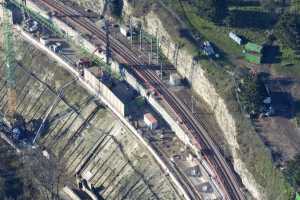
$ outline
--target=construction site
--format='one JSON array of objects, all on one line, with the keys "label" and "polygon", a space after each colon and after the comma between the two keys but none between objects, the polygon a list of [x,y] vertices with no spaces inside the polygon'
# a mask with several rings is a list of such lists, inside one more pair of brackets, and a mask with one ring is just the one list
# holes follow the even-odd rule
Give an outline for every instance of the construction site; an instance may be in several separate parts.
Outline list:
[{"label": "construction site", "polygon": [[[44,125],[38,141],[38,149],[43,152],[47,152],[45,159],[49,159],[53,156],[64,160],[65,168],[70,177],[74,177],[73,185],[69,185],[70,188],[77,188],[76,181],[86,180],[97,189],[101,188],[101,196],[106,199],[116,199],[120,198],[129,199],[180,199],[173,189],[167,178],[162,178],[163,173],[149,153],[133,135],[130,130],[97,99],[85,91],[71,75],[46,57],[33,47],[20,41],[20,48],[27,49],[21,57],[25,62],[18,63],[15,72],[17,83],[15,88],[17,92],[17,98],[23,100],[17,100],[16,111],[23,123],[14,125],[17,128],[21,129],[20,134],[12,137],[18,148],[31,148],[33,138],[46,114],[51,110]],[[1,80],[1,112],[8,113],[7,100],[5,96],[7,90],[5,78]],[[2,125],[3,132],[10,134],[9,127],[5,129]],[[4,74],[3,67],[0,74]],[[22,64],[31,64],[26,67]]]},{"label": "construction site", "polygon": [[[226,199],[245,199],[244,188],[240,180],[213,139],[208,136],[207,127],[194,114],[199,107],[181,91],[187,91],[187,87],[172,65],[164,58],[159,48],[159,39],[150,38],[140,29],[120,26],[102,16],[96,22],[91,12],[69,7],[58,1],[34,1],[2,0],[1,5],[1,37],[0,100],[0,130],[1,138],[21,155],[32,155],[48,162],[61,161],[65,180],[58,184],[59,191],[54,197],[58,199],[139,199],[205,199],[209,200]],[[132,46],[138,49],[135,53]],[[214,132],[220,131],[215,127]],[[86,15],[92,16],[90,20]]]}]

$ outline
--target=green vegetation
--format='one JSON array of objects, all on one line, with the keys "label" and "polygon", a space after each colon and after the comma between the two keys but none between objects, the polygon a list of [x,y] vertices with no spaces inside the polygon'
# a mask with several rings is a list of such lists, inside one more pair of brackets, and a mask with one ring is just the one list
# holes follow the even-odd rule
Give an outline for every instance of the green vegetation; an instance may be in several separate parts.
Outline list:
[{"label": "green vegetation", "polygon": [[[276,199],[281,200],[291,200],[293,191],[290,185],[286,181],[285,177],[283,175],[279,170],[274,167],[269,150],[265,146],[262,142],[258,135],[256,134],[254,129],[250,122],[245,120],[238,120],[237,123],[239,134],[237,138],[240,145],[240,158],[244,161],[246,165],[248,170],[254,175],[255,179],[260,185],[264,187],[264,192],[267,196],[267,200],[272,200]],[[239,115],[235,115],[235,117],[242,117]]]},{"label": "green vegetation", "polygon": [[134,100],[134,104],[139,108],[143,107],[145,105],[145,101],[146,101],[144,97],[142,96],[137,96]]},{"label": "green vegetation", "polygon": [[207,20],[199,17],[195,12],[195,8],[184,5],[183,4],[183,8],[185,11],[186,15],[189,20],[190,25],[194,27],[196,31],[201,33],[202,38],[206,40],[210,40],[212,42],[223,52],[228,52],[229,54],[233,54],[237,55],[241,54],[242,48],[232,41],[228,36],[228,35],[230,31],[227,27],[218,26],[214,24],[214,23]]},{"label": "green vegetation", "polygon": [[244,110],[248,113],[258,113],[260,108],[262,104],[263,99],[266,97],[266,92],[264,86],[262,82],[259,78],[251,76],[252,75],[247,75],[242,79],[240,79],[239,87],[240,91],[239,99],[242,105],[244,105]]},{"label": "green vegetation", "polygon": [[300,200],[300,196],[299,193],[296,193],[296,195],[295,200]]},{"label": "green vegetation", "polygon": [[300,189],[300,154],[299,154],[292,160],[287,163],[287,166],[285,170],[284,171],[285,176],[286,174],[287,179],[291,185],[295,188]]},{"label": "green vegetation", "polygon": [[108,1],[110,4],[110,8],[113,15],[118,18],[121,17],[123,8],[123,1],[121,0],[112,0]]},{"label": "green vegetation", "polygon": [[198,10],[197,15],[207,19],[218,23],[223,21],[222,20],[226,17],[228,11],[228,7],[227,0],[200,0],[196,1],[190,1],[189,5],[190,4],[193,7]]},{"label": "green vegetation", "polygon": [[51,30],[59,36],[63,36],[63,34],[60,29],[53,24],[49,19],[47,19],[34,11],[33,11],[27,7],[25,7],[17,2],[17,1],[12,0],[11,2],[16,6],[19,8],[23,8],[25,11],[26,12],[30,13],[30,17],[31,16],[40,23],[44,26]]},{"label": "green vegetation", "polygon": [[245,58],[244,56],[245,60],[246,60],[251,63],[260,64],[261,64],[261,55],[257,54],[259,55],[255,54],[245,53]]},{"label": "green vegetation", "polygon": [[261,53],[262,49],[262,46],[258,45],[254,43],[249,42],[245,45],[245,49],[248,51],[256,52],[257,53]]},{"label": "green vegetation", "polygon": [[277,30],[279,34],[278,34],[284,42],[286,42],[288,45],[294,49],[296,49],[300,48],[300,40],[298,39],[300,32],[300,16],[290,13],[286,13],[281,16],[276,25],[276,30]]}]

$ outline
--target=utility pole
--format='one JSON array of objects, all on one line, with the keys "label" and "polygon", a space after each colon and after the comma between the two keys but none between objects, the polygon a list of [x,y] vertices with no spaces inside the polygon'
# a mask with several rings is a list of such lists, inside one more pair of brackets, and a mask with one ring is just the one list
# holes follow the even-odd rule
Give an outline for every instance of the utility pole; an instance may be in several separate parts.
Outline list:
[{"label": "utility pole", "polygon": [[192,106],[191,105],[192,114],[194,114],[194,96],[192,94],[191,98],[191,102]]},{"label": "utility pole", "polygon": [[132,23],[132,19],[131,15],[129,20],[130,26],[130,35],[131,49],[133,45],[133,36]]},{"label": "utility pole", "polygon": [[[150,50],[151,54],[150,52],[151,58],[150,60],[152,61],[153,49],[153,38],[151,36],[151,43]],[[151,63],[152,62],[148,63],[151,64]]]},{"label": "utility pole", "polygon": [[193,84],[193,80],[194,76],[193,76],[195,72],[195,66],[197,62],[195,57],[193,57],[191,66],[189,76],[191,88]]},{"label": "utility pole", "polygon": [[26,17],[25,15],[26,11],[25,13],[25,8],[27,4],[26,0],[22,0],[22,5],[21,7],[22,17],[24,21]]},{"label": "utility pole", "polygon": [[160,77],[162,81],[163,79],[163,72],[162,65],[163,67],[162,61],[161,59],[160,64]]},{"label": "utility pole", "polygon": [[156,52],[157,56],[156,63],[159,64],[159,50],[160,42],[158,36],[156,39],[157,43],[157,47]]},{"label": "utility pole", "polygon": [[7,85],[8,108],[8,118],[13,119],[16,112],[17,97],[16,90],[16,81],[15,72],[16,68],[15,53],[13,47],[13,41],[12,22],[12,18],[11,14],[7,8],[5,7],[7,6],[6,1],[2,0],[1,1],[1,6],[3,17],[2,16],[3,22],[2,32],[4,36],[3,41],[4,50],[5,54],[5,70]]},{"label": "utility pole", "polygon": [[110,41],[109,37],[110,33],[109,28],[109,21],[107,20],[105,20],[106,34],[106,64],[108,68],[110,65]]},{"label": "utility pole", "polygon": [[179,44],[175,44],[175,49],[173,53],[173,57],[175,65],[174,65],[176,69],[177,67],[177,47],[178,49],[177,45]]},{"label": "utility pole", "polygon": [[140,31],[140,50],[142,50],[142,37],[143,31],[142,30],[142,26],[141,24]]}]

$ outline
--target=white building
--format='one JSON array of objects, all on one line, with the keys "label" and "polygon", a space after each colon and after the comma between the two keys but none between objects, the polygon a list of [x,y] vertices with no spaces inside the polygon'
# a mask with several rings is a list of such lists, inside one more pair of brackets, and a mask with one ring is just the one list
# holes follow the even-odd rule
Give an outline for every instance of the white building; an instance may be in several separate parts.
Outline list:
[{"label": "white building", "polygon": [[152,130],[156,129],[158,125],[158,121],[156,119],[151,113],[148,113],[144,114],[144,121],[147,126]]}]

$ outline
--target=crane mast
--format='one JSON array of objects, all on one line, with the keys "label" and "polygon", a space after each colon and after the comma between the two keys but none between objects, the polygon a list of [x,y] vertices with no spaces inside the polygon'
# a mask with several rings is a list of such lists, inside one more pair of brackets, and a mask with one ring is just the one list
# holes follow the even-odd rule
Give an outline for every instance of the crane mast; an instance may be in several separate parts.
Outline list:
[{"label": "crane mast", "polygon": [[5,75],[7,87],[7,94],[8,106],[7,117],[11,119],[14,118],[16,111],[17,96],[16,93],[16,81],[15,72],[16,66],[15,53],[13,47],[13,39],[12,22],[12,18],[11,14],[7,8],[6,9],[7,4],[7,0],[1,0],[2,18],[2,33],[4,37],[3,40],[3,45],[5,56]]}]

